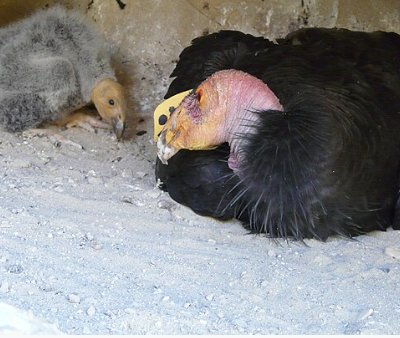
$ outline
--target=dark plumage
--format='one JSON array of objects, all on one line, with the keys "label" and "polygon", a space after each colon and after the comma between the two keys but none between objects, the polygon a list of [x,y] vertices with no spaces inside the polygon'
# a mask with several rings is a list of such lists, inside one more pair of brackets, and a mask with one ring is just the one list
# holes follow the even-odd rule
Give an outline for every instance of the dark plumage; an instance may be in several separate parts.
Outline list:
[{"label": "dark plumage", "polygon": [[[156,178],[161,180],[162,184],[160,186],[163,190],[168,192],[175,201],[189,207],[195,212],[204,216],[210,216],[222,220],[227,220],[236,217],[247,223],[247,212],[239,213],[236,205],[229,205],[236,194],[234,192],[239,182],[238,177],[231,175],[232,171],[227,164],[229,153],[229,146],[225,143],[215,150],[201,151],[196,152],[185,150],[180,151],[175,157],[171,158],[167,167],[157,158],[156,164]],[[254,37],[240,32],[230,31],[222,31],[217,34],[213,34],[192,40],[192,45],[184,49],[179,58],[179,63],[170,76],[175,78],[172,82],[164,98],[167,99],[190,88],[195,88],[208,77],[217,71],[224,69],[235,68],[235,62],[248,53],[256,53],[267,50],[273,43],[262,37]],[[206,47],[210,53],[204,52]]]},{"label": "dark plumage", "polygon": [[[236,217],[235,208],[230,207],[229,204],[235,196],[235,185],[240,181],[235,177],[231,177],[232,170],[227,166],[226,162],[229,155],[229,146],[225,144],[212,151],[195,151],[181,150],[167,166],[163,165],[159,160],[156,164],[156,177],[162,181],[161,188],[167,191],[174,200],[179,203],[189,207],[198,214],[204,216],[210,216],[222,220],[228,220]],[[246,214],[239,217],[246,222]]]},{"label": "dark plumage", "polygon": [[185,90],[195,88],[203,81],[217,71],[225,69],[239,69],[240,60],[250,54],[257,54],[263,51],[269,51],[267,50],[275,44],[263,37],[256,37],[236,31],[220,31],[222,32],[212,34],[194,39],[191,45],[183,50],[179,57],[179,61],[171,76],[175,78],[170,85],[164,98],[168,98]]},{"label": "dark plumage", "polygon": [[[215,171],[215,182],[206,184],[216,186],[211,205],[217,206],[217,201],[223,199],[227,218],[233,213],[245,216],[243,222],[253,232],[265,232],[274,237],[293,236],[298,239],[312,237],[323,239],[335,234],[352,236],[374,230],[383,230],[392,224],[398,228],[396,205],[398,190],[400,154],[400,75],[400,37],[393,33],[376,32],[372,34],[335,29],[304,29],[290,35],[276,45],[254,38],[258,45],[253,49],[251,37],[235,32],[223,32],[196,39],[183,53],[173,74],[176,78],[172,83],[167,95],[199,86],[205,101],[212,86],[207,81],[200,83],[214,73],[213,81],[218,82],[220,70],[229,68],[239,70],[262,80],[280,100],[284,110],[253,111],[249,122],[251,133],[226,136],[226,141],[239,143],[236,155],[240,159],[239,168],[234,174],[228,167],[226,154],[218,156],[215,150],[209,151],[209,156],[219,163],[223,172],[231,174],[222,177]],[[187,177],[194,173],[190,166],[197,159],[196,152],[185,151],[184,155],[167,160],[172,167],[157,162],[157,175],[165,184],[168,191],[185,190],[185,180],[170,180],[171,175]],[[203,202],[211,200],[187,194],[184,204],[198,212]],[[231,179],[235,188],[233,199],[225,194],[231,190],[223,188]],[[169,127],[161,138],[165,140]],[[179,126],[178,114],[174,121]],[[194,134],[194,128],[186,132]],[[181,132],[178,138],[186,136]]]}]

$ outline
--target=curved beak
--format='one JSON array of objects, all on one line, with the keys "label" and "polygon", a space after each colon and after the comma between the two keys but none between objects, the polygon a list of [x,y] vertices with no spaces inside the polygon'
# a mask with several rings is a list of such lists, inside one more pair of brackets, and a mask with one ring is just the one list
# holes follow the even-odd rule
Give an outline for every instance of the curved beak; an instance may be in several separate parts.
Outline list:
[{"label": "curved beak", "polygon": [[185,129],[189,129],[191,122],[186,109],[180,106],[178,106],[170,117],[167,121],[157,141],[158,155],[159,158],[163,164],[168,164],[168,160],[173,156],[181,149],[186,149],[185,145],[187,137],[187,132],[186,134]]},{"label": "curved beak", "polygon": [[217,131],[215,126],[209,123],[203,123],[195,124],[189,114],[187,108],[180,105],[175,110],[167,121],[157,141],[158,156],[162,163],[168,164],[168,160],[176,154],[180,149],[195,150],[208,150],[215,149],[220,144],[224,142],[219,139],[223,137],[223,133]]},{"label": "curved beak", "polygon": [[112,126],[117,138],[117,140],[120,140],[122,137],[124,133],[126,126],[126,122],[121,120],[117,118],[114,118],[112,121]]},{"label": "curved beak", "polygon": [[163,130],[160,135],[157,142],[157,146],[158,150],[157,153],[158,157],[161,161],[163,164],[168,165],[168,160],[176,154],[179,150],[180,149],[176,149],[173,145],[169,144],[166,142],[166,138],[167,130]]}]

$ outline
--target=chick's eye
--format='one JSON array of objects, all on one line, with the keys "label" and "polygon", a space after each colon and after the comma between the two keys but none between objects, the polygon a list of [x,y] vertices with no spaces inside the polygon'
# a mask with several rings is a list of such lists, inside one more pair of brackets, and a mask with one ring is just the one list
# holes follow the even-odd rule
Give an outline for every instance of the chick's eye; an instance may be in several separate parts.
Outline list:
[{"label": "chick's eye", "polygon": [[111,106],[115,105],[114,104],[114,100],[111,99],[108,101]]}]

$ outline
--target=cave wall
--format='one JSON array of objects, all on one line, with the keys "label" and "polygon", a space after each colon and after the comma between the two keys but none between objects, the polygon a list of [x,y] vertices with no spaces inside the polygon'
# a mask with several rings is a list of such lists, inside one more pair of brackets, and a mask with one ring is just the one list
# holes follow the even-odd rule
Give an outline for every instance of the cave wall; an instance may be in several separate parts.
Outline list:
[{"label": "cave wall", "polygon": [[61,0],[57,1],[45,0],[30,1],[22,0],[0,0],[0,27],[22,18],[36,10],[46,8],[57,3],[78,10],[95,23],[104,34],[113,52],[115,68],[122,84],[126,87],[130,97],[132,112],[148,115],[162,98],[170,81],[168,77],[182,49],[189,44],[192,39],[203,34],[224,29],[234,29],[257,35],[263,35],[271,39],[281,37],[294,30],[305,26],[338,27],[367,31],[382,30],[400,33],[400,0],[247,0],[243,1],[217,0],[200,1],[196,0]]}]

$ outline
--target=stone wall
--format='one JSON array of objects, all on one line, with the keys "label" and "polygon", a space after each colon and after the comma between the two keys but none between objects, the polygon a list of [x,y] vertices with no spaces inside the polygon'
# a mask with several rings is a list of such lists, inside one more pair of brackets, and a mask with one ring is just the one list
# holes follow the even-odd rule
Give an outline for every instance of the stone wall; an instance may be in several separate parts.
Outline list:
[{"label": "stone wall", "polygon": [[257,35],[263,35],[271,39],[283,36],[296,29],[306,26],[339,27],[368,31],[380,30],[400,32],[400,0],[245,0],[241,1],[223,0],[63,0],[56,1],[48,0],[28,1],[24,0],[0,0],[0,27],[28,15],[36,9],[45,8],[56,3],[62,4],[69,8],[76,8],[96,23],[109,42],[114,54],[115,65],[120,79],[130,93],[132,110],[138,113],[148,114],[161,100],[169,81],[168,77],[180,52],[193,38],[206,33],[226,29],[234,29]]}]

